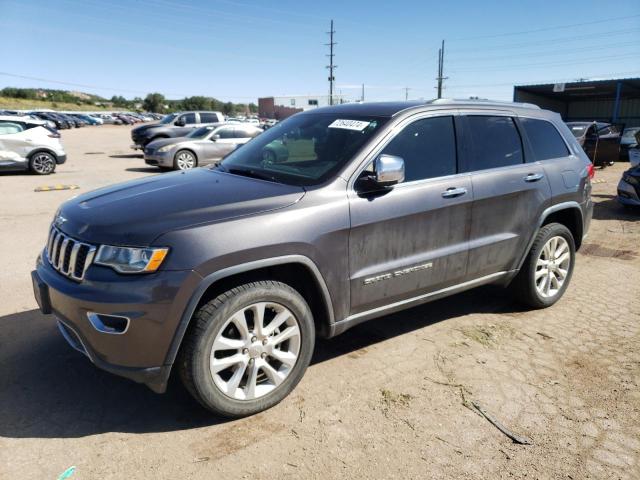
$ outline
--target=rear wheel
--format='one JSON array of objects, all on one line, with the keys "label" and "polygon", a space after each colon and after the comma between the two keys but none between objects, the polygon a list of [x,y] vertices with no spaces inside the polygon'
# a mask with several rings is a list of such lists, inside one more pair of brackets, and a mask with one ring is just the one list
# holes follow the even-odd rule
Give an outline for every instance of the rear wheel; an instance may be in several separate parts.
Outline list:
[{"label": "rear wheel", "polygon": [[563,224],[551,223],[541,228],[536,237],[529,253],[520,271],[512,283],[512,287],[517,298],[529,307],[536,308],[544,308],[552,305],[561,298],[570,283],[575,261],[575,242],[572,234]]},{"label": "rear wheel", "polygon": [[47,152],[37,152],[32,155],[30,159],[29,164],[30,171],[38,175],[47,175],[52,173],[55,171],[56,163],[56,158],[51,154]]},{"label": "rear wheel", "polygon": [[239,417],[254,414],[269,408],[282,400],[293,390],[304,374],[313,353],[315,334],[312,314],[306,302],[299,293],[286,284],[273,281],[260,281],[239,286],[224,293],[200,307],[192,320],[192,324],[183,344],[179,363],[180,373],[186,387],[198,401],[213,412],[229,417]]},{"label": "rear wheel", "polygon": [[197,159],[195,155],[191,151],[187,150],[180,150],[175,154],[174,159],[174,169],[179,170],[186,170],[194,168],[197,166]]}]

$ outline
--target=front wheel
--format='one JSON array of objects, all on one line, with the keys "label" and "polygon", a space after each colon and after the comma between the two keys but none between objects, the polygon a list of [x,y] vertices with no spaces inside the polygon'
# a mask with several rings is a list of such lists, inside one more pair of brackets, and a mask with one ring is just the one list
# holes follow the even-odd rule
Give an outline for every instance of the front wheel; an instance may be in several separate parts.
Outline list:
[{"label": "front wheel", "polygon": [[31,156],[29,163],[29,168],[32,173],[39,175],[47,175],[52,173],[55,171],[56,163],[56,158],[51,154],[47,152],[37,152]]},{"label": "front wheel", "polygon": [[174,161],[174,170],[186,170],[195,168],[197,165],[197,159],[194,153],[190,151],[186,150],[180,150],[175,154]]},{"label": "front wheel", "polygon": [[281,401],[293,390],[304,374],[312,356],[315,340],[313,316],[307,303],[299,293],[288,285],[274,281],[260,281],[239,286],[224,293],[200,307],[194,316],[182,348],[179,364],[181,377],[186,387],[201,404],[215,413],[228,417],[240,417],[254,414],[267,409]]},{"label": "front wheel", "polygon": [[561,298],[570,283],[575,261],[575,243],[572,233],[563,224],[552,223],[541,228],[536,237],[529,253],[520,271],[512,283],[512,287],[517,298],[523,303],[532,308],[545,308],[551,306]]}]

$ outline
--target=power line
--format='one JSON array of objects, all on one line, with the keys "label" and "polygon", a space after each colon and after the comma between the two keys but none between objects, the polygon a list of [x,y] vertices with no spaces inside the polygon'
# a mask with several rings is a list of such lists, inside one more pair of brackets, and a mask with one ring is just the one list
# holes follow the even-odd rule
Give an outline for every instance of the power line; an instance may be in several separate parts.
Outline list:
[{"label": "power line", "polygon": [[[589,54],[594,51],[605,50],[618,49],[622,47],[633,46],[638,47],[638,42],[626,42],[624,43],[603,44],[593,45],[586,45],[578,48],[549,50],[529,53],[530,52],[519,54],[526,58],[537,57],[564,55],[575,52]],[[510,54],[512,55],[493,55],[482,57],[475,56],[469,57],[454,57],[454,63],[458,61],[466,63],[473,62],[482,62],[494,60],[513,60],[515,53]]]},{"label": "power line", "polygon": [[[145,91],[139,90],[125,89],[114,87],[109,87],[85,84],[62,81],[37,77],[28,76],[6,72],[0,72],[0,76],[5,76],[47,83],[52,84],[97,90],[104,90],[113,92],[117,92],[139,94],[147,94],[154,90],[152,89]],[[258,96],[243,96],[223,97],[217,96],[213,97],[220,100],[229,99],[256,99]],[[193,94],[165,92],[162,94],[166,95],[180,97],[188,97]]]},{"label": "power line", "polygon": [[606,61],[614,59],[633,58],[637,57],[640,58],[640,53],[632,53],[634,54],[614,55],[610,55],[598,57],[591,57],[588,59],[584,59],[577,61],[572,61],[533,63],[529,63],[506,65],[484,66],[480,68],[476,67],[469,67],[455,68],[454,72],[469,72],[506,70],[535,67],[574,65],[578,65],[592,63],[595,61]]},{"label": "power line", "polygon": [[[627,29],[609,31],[595,32],[590,34],[566,36],[514,44],[514,43],[495,45],[485,46],[481,47],[483,51],[499,50],[525,48],[533,46],[537,46],[543,44],[556,44],[559,42],[571,42],[579,40],[625,35],[631,33],[640,34],[640,30],[635,28]],[[474,47],[448,49],[448,53],[471,52],[478,52],[478,46],[473,46]]]},{"label": "power line", "polygon": [[512,32],[496,34],[475,36],[458,38],[459,39],[453,39],[453,41],[471,40],[487,38],[495,38],[509,36],[514,36],[532,33],[537,33],[546,31],[591,25],[615,21],[631,19],[640,17],[640,13],[635,15],[627,15],[616,17],[612,17],[605,19],[596,20],[588,22],[560,25],[530,30],[523,30],[516,32]]},{"label": "power line", "polygon": [[334,70],[338,66],[333,64],[334,56],[334,46],[337,44],[334,41],[334,35],[335,33],[333,20],[331,20],[330,25],[330,31],[326,33],[328,33],[330,37],[330,43],[324,45],[331,47],[330,48],[330,52],[328,56],[330,63],[326,68],[329,69],[329,75],[328,79],[329,83],[329,104],[333,106],[333,95],[335,78],[334,74]]}]

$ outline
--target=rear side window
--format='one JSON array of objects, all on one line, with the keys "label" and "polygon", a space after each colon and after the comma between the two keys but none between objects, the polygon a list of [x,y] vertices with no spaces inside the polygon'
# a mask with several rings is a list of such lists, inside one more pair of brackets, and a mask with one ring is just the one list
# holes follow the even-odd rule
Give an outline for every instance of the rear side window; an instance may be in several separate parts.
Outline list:
[{"label": "rear side window", "polygon": [[252,138],[256,136],[260,133],[257,129],[251,128],[250,129],[244,128],[245,129],[240,128],[236,128],[236,137],[239,138]]},{"label": "rear side window", "polygon": [[474,116],[467,116],[473,148],[472,162],[470,170],[474,171],[514,165],[523,163],[523,155],[521,138],[512,118],[500,116]]},{"label": "rear side window", "polygon": [[235,138],[239,136],[235,134],[235,129],[231,128],[223,128],[216,132],[216,135],[219,135],[219,138],[224,139],[226,139]]},{"label": "rear side window", "polygon": [[456,146],[453,120],[452,116],[443,116],[418,120],[405,127],[384,149],[382,153],[402,157],[405,164],[405,182],[451,175],[456,173]]},{"label": "rear side window", "polygon": [[24,131],[22,124],[11,122],[0,122],[0,135],[4,135],[20,133],[20,132]]},{"label": "rear side window", "polygon": [[206,113],[200,113],[200,123],[217,123],[219,120],[216,114],[212,113],[208,113],[204,112]]},{"label": "rear side window", "polygon": [[536,160],[538,161],[556,158],[565,157],[570,154],[566,145],[556,128],[549,122],[544,120],[525,118],[521,118],[520,121],[525,131],[531,145]]}]

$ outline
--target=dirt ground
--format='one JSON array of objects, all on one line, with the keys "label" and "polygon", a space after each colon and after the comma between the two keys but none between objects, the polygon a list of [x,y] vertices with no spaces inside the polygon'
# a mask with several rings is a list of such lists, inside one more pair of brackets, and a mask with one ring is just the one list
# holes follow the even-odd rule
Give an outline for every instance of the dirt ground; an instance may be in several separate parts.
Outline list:
[{"label": "dirt ground", "polygon": [[[272,410],[236,422],[212,418],[174,381],[166,395],[156,395],[146,388],[98,370],[62,340],[51,317],[38,314],[28,276],[58,204],[74,195],[103,185],[158,173],[130,151],[129,127],[106,126],[65,131],[62,136],[70,158],[52,177],[38,177],[22,174],[0,174],[0,266],[0,479],[55,479],[69,466],[77,466],[71,479],[222,478],[417,478],[640,479],[640,212],[625,212],[615,201],[615,188],[625,163],[597,172],[594,188],[595,212],[589,236],[579,255],[572,283],[563,299],[549,310],[523,312],[498,288],[482,288],[364,324],[333,340],[319,342],[311,367],[294,393]],[[469,406],[474,402],[514,433],[531,439],[531,445],[517,445]],[[34,193],[35,186],[76,183],[81,190]]]}]

